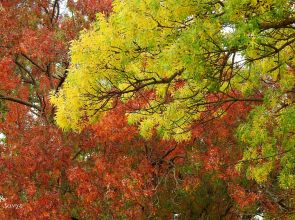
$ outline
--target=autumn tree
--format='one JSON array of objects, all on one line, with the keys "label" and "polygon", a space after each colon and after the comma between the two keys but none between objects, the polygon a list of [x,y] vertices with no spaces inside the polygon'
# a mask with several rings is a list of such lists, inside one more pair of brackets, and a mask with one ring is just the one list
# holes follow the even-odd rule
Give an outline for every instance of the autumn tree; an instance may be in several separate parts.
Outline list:
[{"label": "autumn tree", "polygon": [[[293,185],[294,178],[291,158],[294,152],[293,113],[294,91],[294,58],[292,49],[294,45],[294,10],[293,1],[245,1],[239,5],[235,0],[221,1],[200,1],[196,2],[186,1],[150,1],[119,1],[114,3],[114,12],[107,20],[101,14],[90,30],[83,33],[79,40],[75,41],[71,48],[71,60],[70,73],[58,96],[52,96],[52,101],[58,108],[56,119],[61,128],[79,130],[88,122],[98,121],[103,112],[113,108],[119,100],[126,101],[139,96],[144,96],[142,92],[152,90],[154,94],[143,108],[136,108],[128,113],[129,123],[138,124],[142,137],[151,138],[154,128],[163,139],[173,138],[178,141],[187,140],[191,137],[190,127],[193,122],[203,123],[223,114],[221,106],[227,103],[231,105],[238,102],[260,103],[259,107],[255,108],[249,117],[249,122],[240,128],[240,135],[247,152],[254,151],[262,157],[270,157],[262,170],[257,170],[259,177],[251,176],[261,182],[273,168],[273,160],[280,157],[282,165],[287,163],[280,176],[281,186],[287,188]],[[245,153],[245,159],[253,158]]]},{"label": "autumn tree", "polygon": [[[235,1],[117,1],[113,13],[110,0],[2,0],[0,10],[0,121],[0,196],[0,219],[173,219],[173,213],[180,213],[180,219],[224,219],[251,218],[260,213],[270,217],[286,218],[292,211],[292,195],[289,190],[292,185],[292,120],[292,89],[285,91],[292,83],[293,9],[291,1],[245,1],[240,8]],[[70,43],[81,32],[80,40],[74,41],[71,51],[72,61],[68,60]],[[68,131],[64,132],[55,125],[53,119],[56,112],[57,122]],[[266,70],[276,64],[280,66],[270,71]],[[54,106],[48,100],[50,90]],[[71,132],[70,127],[81,133]],[[95,21],[97,12],[102,12]],[[264,134],[261,139],[256,133]],[[278,59],[271,59],[274,54]]]},{"label": "autumn tree", "polygon": [[[184,146],[180,144],[176,147],[174,142],[162,142],[157,139],[148,143],[140,138],[135,126],[128,126],[123,109],[118,109],[93,128],[87,128],[79,135],[71,133],[63,134],[52,122],[53,109],[47,99],[49,90],[58,91],[67,75],[69,41],[75,38],[80,29],[89,27],[89,23],[95,16],[95,12],[101,10],[100,6],[107,6],[104,12],[107,16],[110,11],[109,3],[105,5],[92,1],[69,1],[66,14],[63,1],[55,1],[51,3],[47,1],[3,1],[1,5],[1,35],[2,39],[1,70],[1,104],[1,159],[1,195],[5,199],[5,203],[1,201],[1,210],[0,214],[2,219],[63,218],[85,218],[96,219],[116,217],[140,218],[144,216],[154,216],[157,208],[152,199],[162,182],[162,178],[167,178],[167,171],[171,180],[172,162],[184,152]],[[173,209],[166,209],[166,214],[170,216]],[[167,201],[171,200],[168,196]]]},{"label": "autumn tree", "polygon": [[[0,189],[1,198],[0,219],[43,219],[52,218],[57,219],[70,218],[77,203],[71,204],[67,202],[68,182],[66,172],[71,163],[75,163],[75,155],[90,142],[81,145],[81,140],[72,138],[73,134],[63,134],[53,123],[53,117],[54,109],[50,104],[48,100],[49,91],[58,91],[67,75],[67,69],[69,62],[68,50],[70,43],[83,28],[87,28],[94,17],[94,11],[105,11],[106,15],[111,11],[110,2],[106,1],[89,7],[92,1],[65,1],[57,0],[53,1],[43,0],[1,0],[0,5],[0,112],[1,117],[0,128],[1,137],[0,146],[0,174],[1,178]],[[82,137],[87,137],[87,131],[85,131]]]},{"label": "autumn tree", "polygon": [[[205,124],[223,116],[237,103],[247,103],[253,107],[247,121],[237,128],[238,144],[244,151],[241,161],[235,168],[251,179],[255,180],[274,201],[284,201],[294,184],[294,93],[294,1],[290,0],[235,1],[237,0],[211,1],[204,0],[198,1],[115,1],[113,12],[107,19],[101,14],[90,30],[84,31],[79,39],[71,45],[71,63],[68,76],[62,88],[57,95],[52,95],[51,99],[57,108],[56,119],[59,126],[66,130],[72,129],[78,131],[88,124],[100,121],[104,114],[114,108],[121,102],[127,103],[131,100],[141,98],[147,101],[144,106],[134,106],[126,112],[130,124],[138,125],[141,136],[149,140],[156,134],[164,140],[189,141],[192,137],[192,127],[195,123]],[[289,200],[285,203],[281,203],[280,208],[288,213],[292,212],[293,203]],[[285,190],[281,198],[268,190],[269,188]],[[146,96],[146,92],[152,92],[151,96]]]}]

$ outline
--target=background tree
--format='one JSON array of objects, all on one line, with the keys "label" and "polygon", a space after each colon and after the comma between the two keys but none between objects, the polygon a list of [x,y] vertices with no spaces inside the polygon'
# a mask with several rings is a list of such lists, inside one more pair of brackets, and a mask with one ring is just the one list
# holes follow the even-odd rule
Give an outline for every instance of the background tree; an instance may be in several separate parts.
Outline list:
[{"label": "background tree", "polygon": [[[1,141],[1,159],[0,171],[1,175],[0,194],[6,200],[1,202],[0,219],[51,219],[70,218],[77,203],[72,205],[67,202],[66,197],[69,190],[65,173],[71,163],[75,163],[74,157],[78,150],[88,145],[82,145],[79,139],[72,140],[73,134],[63,134],[53,123],[53,117],[54,109],[50,104],[48,100],[49,91],[58,91],[67,75],[67,69],[69,62],[68,51],[70,43],[77,35],[80,30],[89,26],[94,17],[93,10],[110,12],[111,8],[109,2],[93,5],[89,9],[90,2],[80,1],[70,2],[58,0],[53,1],[41,0],[2,0],[0,4],[0,107],[1,121],[0,125]],[[87,132],[80,136],[87,137]],[[21,207],[16,207],[12,205],[21,205]]]}]

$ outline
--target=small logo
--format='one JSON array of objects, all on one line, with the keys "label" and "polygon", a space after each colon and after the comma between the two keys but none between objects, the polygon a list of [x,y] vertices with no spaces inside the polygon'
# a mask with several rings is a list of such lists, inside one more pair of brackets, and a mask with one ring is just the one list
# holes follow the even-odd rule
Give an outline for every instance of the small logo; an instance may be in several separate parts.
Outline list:
[{"label": "small logo", "polygon": [[3,208],[8,209],[19,209],[23,207],[23,204],[9,203],[7,202],[7,198],[6,198],[2,195],[0,195],[0,204]]}]

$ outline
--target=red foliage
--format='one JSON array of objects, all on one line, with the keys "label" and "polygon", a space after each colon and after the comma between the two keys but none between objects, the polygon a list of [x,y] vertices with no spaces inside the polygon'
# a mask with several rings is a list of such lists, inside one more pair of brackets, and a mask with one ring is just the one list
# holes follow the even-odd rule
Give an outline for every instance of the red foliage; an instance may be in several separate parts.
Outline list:
[{"label": "red foliage", "polygon": [[233,184],[229,184],[228,188],[229,192],[232,197],[238,204],[241,208],[247,207],[247,206],[251,205],[258,200],[259,196],[255,193],[251,192],[246,192],[246,190],[242,187],[238,185]]},{"label": "red foliage", "polygon": [[[1,48],[0,55],[0,114],[4,121],[0,120],[0,133],[5,134],[5,140],[0,142],[0,174],[1,178],[0,189],[0,194],[5,200],[0,206],[0,219],[69,219],[73,208],[77,209],[78,203],[82,208],[86,203],[82,205],[75,201],[72,190],[76,186],[69,186],[70,179],[67,179],[66,173],[79,163],[75,155],[82,149],[83,151],[93,147],[94,142],[89,137],[91,129],[86,130],[80,135],[70,133],[65,134],[52,123],[54,110],[50,105],[48,98],[50,90],[58,90],[64,79],[69,62],[68,58],[69,42],[75,38],[81,29],[88,27],[92,19],[85,19],[85,14],[80,13],[82,6],[74,5],[69,9],[76,15],[74,20],[62,11],[61,1],[35,0],[1,0],[0,15]],[[80,181],[79,196],[86,193],[85,201],[89,203],[97,194],[89,193],[90,185]],[[88,4],[86,12],[91,9],[92,16],[99,10],[111,10],[109,3],[101,3],[99,7],[90,9]]]},{"label": "red foliage", "polygon": [[100,122],[96,124],[92,127],[96,131],[95,134],[95,138],[101,142],[104,143],[106,142],[111,143],[118,143],[127,142],[131,141],[134,137],[134,136],[139,134],[138,133],[136,126],[128,125],[127,123],[127,119],[126,119],[124,107],[121,105],[114,110],[112,110],[99,121]]},{"label": "red foliage", "polygon": [[13,74],[13,61],[12,59],[8,57],[4,57],[1,61],[0,59],[0,81],[6,83],[1,83],[0,85],[0,89],[9,91],[16,87],[16,86],[20,84],[20,79],[14,75]]}]

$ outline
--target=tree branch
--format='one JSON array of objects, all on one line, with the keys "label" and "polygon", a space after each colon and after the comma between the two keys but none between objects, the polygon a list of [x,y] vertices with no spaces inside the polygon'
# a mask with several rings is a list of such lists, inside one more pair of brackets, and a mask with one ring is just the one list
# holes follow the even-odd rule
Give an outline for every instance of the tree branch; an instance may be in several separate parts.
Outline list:
[{"label": "tree branch", "polygon": [[259,25],[261,29],[265,30],[273,28],[276,29],[281,28],[285,28],[287,26],[295,23],[295,17],[290,17],[278,22],[264,22]]},{"label": "tree branch", "polygon": [[31,103],[25,101],[18,98],[7,96],[1,95],[0,93],[0,99],[10,101],[24,105],[35,109],[39,111],[41,111],[41,108]]}]

